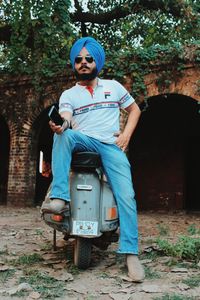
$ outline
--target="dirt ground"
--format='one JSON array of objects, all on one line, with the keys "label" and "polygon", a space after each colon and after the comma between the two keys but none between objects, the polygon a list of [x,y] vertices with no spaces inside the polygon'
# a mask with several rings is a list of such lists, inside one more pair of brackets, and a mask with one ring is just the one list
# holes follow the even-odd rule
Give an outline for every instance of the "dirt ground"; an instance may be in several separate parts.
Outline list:
[{"label": "dirt ground", "polygon": [[0,299],[27,299],[40,299],[101,300],[147,300],[151,299],[168,300],[200,299],[200,262],[181,260],[177,258],[164,255],[159,250],[155,242],[157,238],[166,239],[172,243],[177,241],[178,236],[192,234],[198,239],[200,238],[200,215],[180,213],[139,213],[139,224],[140,258],[145,268],[146,278],[144,282],[140,284],[131,283],[127,280],[124,256],[116,255],[117,243],[113,243],[104,251],[93,247],[91,268],[80,272],[73,264],[71,253],[73,241],[64,241],[61,232],[57,236],[57,251],[52,250],[52,230],[41,220],[39,208],[15,209],[0,206]]}]

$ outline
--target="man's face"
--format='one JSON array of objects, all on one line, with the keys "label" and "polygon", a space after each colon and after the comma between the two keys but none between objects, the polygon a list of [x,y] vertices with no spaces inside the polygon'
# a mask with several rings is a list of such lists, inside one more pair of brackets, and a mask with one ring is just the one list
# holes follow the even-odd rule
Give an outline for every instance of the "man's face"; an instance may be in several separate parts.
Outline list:
[{"label": "man's face", "polygon": [[83,48],[80,52],[77,58],[76,60],[75,58],[75,75],[77,79],[82,81],[87,80],[92,80],[97,77],[98,72],[96,66],[96,64],[94,60],[88,52],[86,48]]}]

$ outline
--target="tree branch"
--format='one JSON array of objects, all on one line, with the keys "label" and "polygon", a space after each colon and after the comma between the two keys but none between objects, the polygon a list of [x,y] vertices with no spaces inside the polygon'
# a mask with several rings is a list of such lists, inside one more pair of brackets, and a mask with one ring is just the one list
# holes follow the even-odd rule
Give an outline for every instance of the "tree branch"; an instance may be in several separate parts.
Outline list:
[{"label": "tree branch", "polygon": [[127,16],[135,13],[139,13],[142,9],[154,11],[155,10],[160,10],[164,13],[170,13],[174,16],[177,17],[181,17],[183,13],[181,13],[183,9],[186,9],[186,6],[183,0],[178,2],[172,0],[168,3],[168,7],[165,1],[157,0],[140,0],[138,4],[135,3],[135,1],[130,2],[122,6],[118,6],[111,10],[106,12],[100,13],[96,13],[96,14],[89,12],[84,12],[79,9],[74,13],[69,15],[71,19],[73,22],[85,22],[99,24],[107,24],[112,21],[115,20],[126,17]]},{"label": "tree branch", "polygon": [[12,30],[11,26],[7,25],[3,25],[5,26],[1,26],[0,29],[0,41],[3,42],[9,42],[10,40]]},{"label": "tree branch", "polygon": [[[182,11],[186,9],[187,6],[183,0],[178,1],[170,0],[166,6],[166,0],[140,0],[136,5],[135,1],[129,1],[120,6],[118,6],[109,11],[99,13],[83,12],[78,0],[75,0],[75,4],[76,12],[70,14],[71,22],[81,22],[83,27],[85,23],[104,24],[108,24],[114,20],[118,20],[132,14],[141,12],[143,9],[152,11],[156,10],[160,10],[165,13],[170,13],[176,17],[182,17]],[[12,33],[12,29],[10,25],[5,25],[0,27],[0,42],[9,42]],[[30,36],[29,41],[34,37]],[[32,29],[30,33],[33,33]],[[85,33],[86,35],[86,30]]]}]

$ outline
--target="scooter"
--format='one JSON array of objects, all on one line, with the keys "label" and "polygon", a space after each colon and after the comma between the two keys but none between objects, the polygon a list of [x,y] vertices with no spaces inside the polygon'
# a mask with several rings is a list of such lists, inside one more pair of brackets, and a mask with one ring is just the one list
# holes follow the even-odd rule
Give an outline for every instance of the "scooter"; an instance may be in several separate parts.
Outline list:
[{"label": "scooter", "polygon": [[[94,152],[78,152],[73,154],[72,159],[70,177],[70,191],[71,197],[70,208],[65,209],[56,214],[50,211],[42,212],[42,216],[46,224],[54,229],[54,249],[56,246],[56,231],[63,232],[65,241],[72,238],[75,240],[73,253],[74,259],[74,264],[81,269],[86,269],[90,266],[92,255],[92,246],[94,245],[104,250],[113,242],[118,242],[118,235],[117,231],[119,224],[118,212],[116,202],[110,187],[103,172],[103,170],[100,155]],[[49,190],[43,204],[50,202],[49,194]]]}]

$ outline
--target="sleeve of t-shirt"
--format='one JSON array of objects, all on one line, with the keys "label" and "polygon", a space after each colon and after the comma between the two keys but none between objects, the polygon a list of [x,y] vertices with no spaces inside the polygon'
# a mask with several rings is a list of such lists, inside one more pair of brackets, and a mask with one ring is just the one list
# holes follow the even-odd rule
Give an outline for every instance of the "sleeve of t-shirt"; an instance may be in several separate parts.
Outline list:
[{"label": "sleeve of t-shirt", "polygon": [[126,108],[131,105],[131,104],[135,102],[135,100],[130,94],[124,87],[123,85],[122,85],[118,82],[114,80],[114,84],[116,85],[116,90],[119,98],[119,102],[120,108]]},{"label": "sleeve of t-shirt", "polygon": [[59,101],[59,113],[64,112],[71,112],[73,115],[73,109],[72,102],[69,95],[68,91],[64,91],[61,95]]}]

